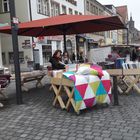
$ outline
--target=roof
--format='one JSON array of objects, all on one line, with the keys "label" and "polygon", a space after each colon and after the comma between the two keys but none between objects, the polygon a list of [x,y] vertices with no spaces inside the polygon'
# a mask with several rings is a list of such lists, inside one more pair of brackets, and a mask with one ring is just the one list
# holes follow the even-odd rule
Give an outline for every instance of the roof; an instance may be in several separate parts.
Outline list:
[{"label": "roof", "polygon": [[120,15],[122,16],[124,22],[124,24],[127,19],[128,21],[128,14],[127,5],[123,5],[125,6],[120,6],[116,7],[117,11],[119,14]]}]

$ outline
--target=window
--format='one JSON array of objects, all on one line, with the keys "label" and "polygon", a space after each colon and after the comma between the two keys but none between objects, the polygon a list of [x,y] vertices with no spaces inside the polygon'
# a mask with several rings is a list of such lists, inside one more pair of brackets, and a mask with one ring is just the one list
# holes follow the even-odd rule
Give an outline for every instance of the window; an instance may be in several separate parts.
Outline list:
[{"label": "window", "polygon": [[67,14],[66,7],[67,6],[62,5],[62,14]]},{"label": "window", "polygon": [[60,5],[57,3],[53,1],[51,1],[51,16],[55,16],[60,15]]},{"label": "window", "polygon": [[5,52],[2,52],[2,60],[4,66],[6,63],[6,57]]},{"label": "window", "polygon": [[98,15],[98,7],[95,7],[95,14]]},{"label": "window", "polygon": [[49,0],[37,0],[37,11],[40,15],[41,14],[49,16],[50,15],[49,10]]},{"label": "window", "polygon": [[10,11],[9,6],[9,0],[2,0],[2,12],[9,12]]},{"label": "window", "polygon": [[86,8],[88,12],[89,10],[89,1],[86,2]]},{"label": "window", "polygon": [[78,11],[75,11],[75,15],[78,15]]},{"label": "window", "polygon": [[72,9],[70,7],[69,9],[69,14],[72,15],[73,13]]},{"label": "window", "polygon": [[[14,56],[13,52],[9,52],[9,64],[13,64],[14,62]],[[24,63],[24,52],[19,52],[19,61],[20,63]]]}]

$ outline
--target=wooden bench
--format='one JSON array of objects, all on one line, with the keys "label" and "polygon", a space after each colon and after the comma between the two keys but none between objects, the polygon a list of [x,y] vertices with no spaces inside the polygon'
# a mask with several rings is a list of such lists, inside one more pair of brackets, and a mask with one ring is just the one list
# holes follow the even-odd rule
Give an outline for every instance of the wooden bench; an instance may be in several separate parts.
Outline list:
[{"label": "wooden bench", "polygon": [[26,83],[33,81],[38,81],[36,83],[36,87],[40,87],[38,86],[42,87],[43,86],[41,81],[44,77],[46,74],[40,73],[41,74],[30,75],[26,75],[21,77],[22,81],[21,79],[21,83],[23,90],[28,91],[29,89],[25,86],[25,82]]},{"label": "wooden bench", "polygon": [[[43,86],[41,81],[44,77],[46,74],[43,72],[36,72],[32,71],[34,72],[29,72],[21,73],[21,82],[22,90],[26,91],[30,90],[25,86],[25,83],[32,82],[32,81],[36,81],[36,87],[39,87],[40,84],[41,88]],[[12,75],[11,80],[15,80],[15,75]]]}]

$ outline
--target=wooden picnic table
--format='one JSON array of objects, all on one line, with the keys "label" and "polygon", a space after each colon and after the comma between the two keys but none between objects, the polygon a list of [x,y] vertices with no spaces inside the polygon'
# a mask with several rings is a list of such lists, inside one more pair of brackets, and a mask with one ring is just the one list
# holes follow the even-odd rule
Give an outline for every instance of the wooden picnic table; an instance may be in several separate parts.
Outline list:
[{"label": "wooden picnic table", "polygon": [[[28,91],[29,90],[25,85],[25,83],[32,82],[32,81],[36,81],[36,87],[40,87],[38,86],[42,87],[43,86],[42,82],[41,82],[44,77],[46,74],[44,72],[40,71],[32,71],[34,72],[29,72],[21,73],[21,85],[23,90]],[[13,77],[12,75],[12,79],[15,79],[14,75]]]},{"label": "wooden picnic table", "polygon": [[113,89],[114,101],[114,105],[119,105],[118,92],[118,82],[117,77],[119,76],[123,77],[128,76],[134,76],[134,79],[131,79],[131,81],[130,85],[127,85],[128,87],[125,92],[128,93],[134,86],[138,87],[136,89],[140,94],[140,88],[137,86],[135,85],[139,82],[140,76],[140,69],[108,69],[107,71],[110,75],[111,76],[113,77]]}]

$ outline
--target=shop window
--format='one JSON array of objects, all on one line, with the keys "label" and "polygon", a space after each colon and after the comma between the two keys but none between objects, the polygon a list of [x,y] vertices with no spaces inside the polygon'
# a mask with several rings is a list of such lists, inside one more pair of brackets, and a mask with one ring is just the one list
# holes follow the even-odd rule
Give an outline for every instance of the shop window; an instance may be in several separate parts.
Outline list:
[{"label": "shop window", "polygon": [[[14,62],[14,56],[13,52],[9,52],[9,64],[13,64]],[[24,52],[19,52],[19,61],[21,64],[24,63]]]},{"label": "shop window", "polygon": [[53,1],[51,1],[51,16],[56,16],[60,15],[60,5],[57,3]]},{"label": "shop window", "polygon": [[6,56],[5,52],[2,52],[2,61],[3,65],[6,65]]},{"label": "shop window", "polygon": [[40,15],[41,14],[48,16],[50,15],[49,10],[49,0],[37,0],[37,11]]},{"label": "shop window", "polygon": [[67,40],[66,44],[67,48],[67,50],[70,56],[72,55],[72,44],[71,40]]},{"label": "shop window", "polygon": [[1,12],[4,13],[9,12],[10,11],[9,4],[9,0],[1,0],[0,2],[2,3],[2,7],[0,7],[1,8]]}]

